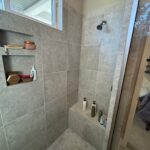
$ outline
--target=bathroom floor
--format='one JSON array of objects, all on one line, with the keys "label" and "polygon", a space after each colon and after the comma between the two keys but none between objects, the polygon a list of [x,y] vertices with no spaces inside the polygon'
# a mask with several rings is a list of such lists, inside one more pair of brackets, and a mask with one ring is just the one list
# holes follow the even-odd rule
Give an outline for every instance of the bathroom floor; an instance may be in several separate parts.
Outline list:
[{"label": "bathroom floor", "polygon": [[97,150],[89,144],[80,137],[70,129],[67,129],[55,142],[51,145],[52,146],[47,149],[49,150]]},{"label": "bathroom floor", "polygon": [[146,131],[145,128],[145,124],[137,117],[139,116],[135,116],[133,125],[131,131],[129,138],[129,141],[127,150],[149,150],[150,146],[150,141],[149,143],[150,136],[150,132]]}]

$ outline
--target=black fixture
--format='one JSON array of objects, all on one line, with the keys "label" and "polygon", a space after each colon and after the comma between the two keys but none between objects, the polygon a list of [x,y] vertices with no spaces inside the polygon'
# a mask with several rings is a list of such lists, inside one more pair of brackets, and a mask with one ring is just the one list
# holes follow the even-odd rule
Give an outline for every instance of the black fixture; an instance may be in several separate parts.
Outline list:
[{"label": "black fixture", "polygon": [[102,30],[103,26],[103,25],[107,24],[107,21],[103,20],[102,23],[97,26],[97,30]]}]

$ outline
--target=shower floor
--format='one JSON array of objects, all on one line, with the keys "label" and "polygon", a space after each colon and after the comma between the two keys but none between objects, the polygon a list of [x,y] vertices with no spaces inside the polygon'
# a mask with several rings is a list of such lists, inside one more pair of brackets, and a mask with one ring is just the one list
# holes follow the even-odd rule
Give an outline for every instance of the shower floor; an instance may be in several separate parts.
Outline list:
[{"label": "shower floor", "polygon": [[52,145],[47,149],[50,150],[97,150],[89,144],[80,137],[70,129],[67,129]]}]

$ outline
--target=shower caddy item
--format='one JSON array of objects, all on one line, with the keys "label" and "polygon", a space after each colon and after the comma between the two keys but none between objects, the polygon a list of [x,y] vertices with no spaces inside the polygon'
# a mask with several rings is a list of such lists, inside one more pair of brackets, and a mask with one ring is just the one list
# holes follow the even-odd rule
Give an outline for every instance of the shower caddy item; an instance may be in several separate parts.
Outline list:
[{"label": "shower caddy item", "polygon": [[96,113],[96,103],[97,102],[93,101],[91,109],[91,117],[95,117]]},{"label": "shower caddy item", "polygon": [[30,72],[30,77],[33,78],[34,81],[37,80],[37,72],[34,65],[33,67],[32,65],[31,74]]},{"label": "shower caddy item", "polygon": [[103,112],[104,111],[100,110],[98,116],[98,122],[102,121],[101,120],[102,114],[103,116]]},{"label": "shower caddy item", "polygon": [[36,48],[36,46],[34,42],[32,41],[24,41],[24,48],[28,50],[35,50]]},{"label": "shower caddy item", "polygon": [[85,98],[83,98],[83,111],[86,111],[87,105],[87,99]]}]

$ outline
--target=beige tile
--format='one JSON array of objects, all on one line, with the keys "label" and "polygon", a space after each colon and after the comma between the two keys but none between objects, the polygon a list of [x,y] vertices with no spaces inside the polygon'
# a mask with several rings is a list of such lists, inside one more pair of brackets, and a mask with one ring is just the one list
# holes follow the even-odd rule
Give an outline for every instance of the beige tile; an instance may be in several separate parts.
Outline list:
[{"label": "beige tile", "polygon": [[14,86],[7,87],[7,91],[6,88],[4,88],[0,91],[1,95],[0,102],[0,106],[3,118],[4,123],[5,125],[14,120],[27,114],[28,113],[32,112],[36,109],[44,105],[44,95],[41,81],[36,81],[34,82],[30,82],[30,83],[14,85]]},{"label": "beige tile", "polygon": [[50,146],[48,150],[73,150],[79,149],[86,150],[95,150],[95,148],[90,145],[90,144],[85,141],[75,133],[72,130],[68,129],[51,145],[53,146]]},{"label": "beige tile", "polygon": [[52,101],[52,100],[60,98],[67,95],[67,72],[55,72],[57,73],[46,74],[45,77],[45,91],[46,103]]},{"label": "beige tile", "polygon": [[52,125],[58,122],[60,122],[58,121],[64,118],[67,118],[67,96],[65,96],[58,99],[55,99],[52,101],[46,104],[46,113],[47,127],[50,128],[51,128]]},{"label": "beige tile", "polygon": [[51,41],[48,40],[44,42],[44,51],[43,62],[44,72],[47,73],[55,72],[59,71],[63,71],[67,70],[67,57],[68,45],[65,43],[53,41]]},{"label": "beige tile", "polygon": [[91,70],[80,70],[79,84],[79,88],[87,90],[91,92],[95,92],[96,83],[97,75],[97,71]]},{"label": "beige tile", "polygon": [[[46,126],[46,121],[44,111],[44,109],[42,108],[38,110],[21,118],[14,122],[6,126],[5,127],[7,139],[8,141],[9,149],[14,150],[18,150],[22,149],[36,139],[34,138],[37,137],[38,137],[45,132]],[[40,141],[41,143],[46,141]]]},{"label": "beige tile", "polygon": [[69,43],[68,54],[68,69],[71,70],[75,70],[79,69],[80,61],[80,55],[81,49],[80,45],[70,44]]},{"label": "beige tile", "polygon": [[67,74],[67,85],[68,93],[69,93],[78,89],[79,79],[79,70],[69,70]]},{"label": "beige tile", "polygon": [[100,45],[98,46],[82,46],[81,51],[81,53],[80,62],[81,60],[80,65],[80,69],[85,69],[94,70],[98,70],[99,61],[101,60],[99,60],[100,56]]},{"label": "beige tile", "polygon": [[78,98],[78,90],[74,90],[76,91],[69,92],[67,95],[68,103],[68,107],[70,107],[74,105],[76,102],[77,104]]}]

